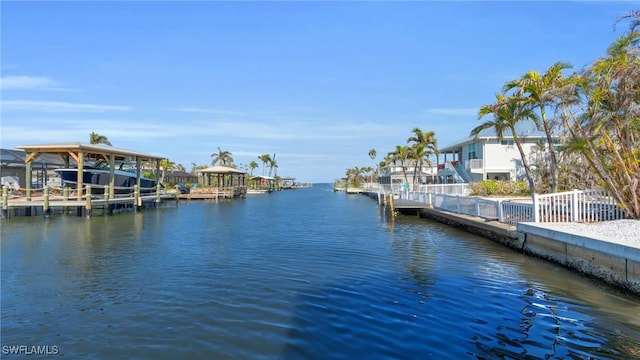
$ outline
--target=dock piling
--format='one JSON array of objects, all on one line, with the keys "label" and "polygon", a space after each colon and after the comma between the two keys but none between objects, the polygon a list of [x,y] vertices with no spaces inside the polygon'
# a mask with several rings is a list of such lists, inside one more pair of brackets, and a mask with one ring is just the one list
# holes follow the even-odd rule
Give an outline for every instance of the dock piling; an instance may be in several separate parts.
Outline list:
[{"label": "dock piling", "polygon": [[112,213],[112,206],[113,205],[109,204],[110,196],[111,190],[110,192],[110,187],[109,185],[105,185],[104,192],[104,210],[103,210],[106,215],[111,215]]},{"label": "dock piling", "polygon": [[92,186],[88,185],[86,187],[86,203],[85,207],[86,211],[86,217],[91,217],[92,208],[91,195],[91,187]]},{"label": "dock piling", "polygon": [[141,206],[140,191],[138,185],[134,185],[134,200],[133,198],[134,203],[134,207],[136,210],[140,210]]},{"label": "dock piling", "polygon": [[44,195],[43,210],[44,216],[45,218],[49,218],[50,214],[49,203],[49,196],[50,190],[49,192],[49,187],[48,185],[44,187]]},{"label": "dock piling", "polygon": [[2,217],[6,219],[8,218],[8,188],[5,184],[2,189]]}]

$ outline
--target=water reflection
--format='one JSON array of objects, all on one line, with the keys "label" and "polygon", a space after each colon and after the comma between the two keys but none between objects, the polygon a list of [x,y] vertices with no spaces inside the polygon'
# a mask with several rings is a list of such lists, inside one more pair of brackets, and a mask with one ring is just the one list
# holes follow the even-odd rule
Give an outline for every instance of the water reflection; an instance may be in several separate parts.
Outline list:
[{"label": "water reflection", "polygon": [[[429,295],[426,303],[429,309],[436,310],[442,327],[456,334],[468,333],[468,341],[474,348],[466,353],[481,358],[587,358],[594,356],[598,358],[625,359],[637,357],[640,346],[640,329],[636,326],[640,315],[639,304],[613,289],[589,281],[563,268],[511,251],[485,239],[457,231],[425,219],[417,220],[413,217],[398,216],[393,221],[392,246],[393,252],[411,278],[415,287],[407,292],[415,294],[418,301],[425,301],[424,293]],[[602,303],[615,304],[606,314],[592,313]],[[611,310],[623,325],[602,321],[612,315]]]}]

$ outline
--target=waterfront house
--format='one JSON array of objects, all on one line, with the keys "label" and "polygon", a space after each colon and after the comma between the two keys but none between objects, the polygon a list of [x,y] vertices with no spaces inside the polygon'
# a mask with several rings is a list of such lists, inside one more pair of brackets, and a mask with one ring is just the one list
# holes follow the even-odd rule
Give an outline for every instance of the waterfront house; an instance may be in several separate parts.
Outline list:
[{"label": "waterfront house", "polygon": [[404,172],[403,168],[399,162],[394,162],[380,169],[379,179],[379,183],[384,186],[388,186],[393,189],[396,190],[403,188],[412,188],[416,185],[432,184],[435,180],[435,167],[430,167],[424,164],[422,168],[415,172],[415,162],[411,161],[407,161],[404,166]]},{"label": "waterfront house", "polygon": [[[437,170],[437,183],[465,183],[489,179],[508,180],[525,180],[525,173],[520,154],[512,136],[509,132],[505,132],[502,139],[499,139],[494,128],[489,128],[482,131],[476,137],[472,134],[449,145],[439,149],[440,155]],[[546,146],[546,137],[544,132],[537,129],[533,122],[519,122],[516,127],[517,132],[525,153],[531,160],[540,153],[540,148]]]}]

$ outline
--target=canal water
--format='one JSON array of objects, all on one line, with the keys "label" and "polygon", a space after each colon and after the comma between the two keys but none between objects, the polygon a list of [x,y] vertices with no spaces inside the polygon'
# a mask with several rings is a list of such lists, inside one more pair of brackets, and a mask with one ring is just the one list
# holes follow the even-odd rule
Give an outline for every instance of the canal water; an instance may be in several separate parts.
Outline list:
[{"label": "canal water", "polygon": [[101,359],[381,359],[640,359],[640,300],[554,265],[525,256],[487,240],[432,221],[412,216],[391,217],[369,197],[332,192],[329,185],[316,184],[313,188],[289,190],[232,201],[193,201],[172,207],[88,218],[57,214],[48,219],[17,217],[2,221],[1,244],[1,321],[2,359],[48,352],[50,357]]}]

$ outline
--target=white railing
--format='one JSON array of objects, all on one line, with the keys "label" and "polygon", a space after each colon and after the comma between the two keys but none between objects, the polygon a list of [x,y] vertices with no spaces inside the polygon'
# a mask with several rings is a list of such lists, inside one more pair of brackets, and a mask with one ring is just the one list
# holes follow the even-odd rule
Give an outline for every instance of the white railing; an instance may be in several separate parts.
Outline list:
[{"label": "white railing", "polygon": [[[489,219],[512,225],[522,222],[592,222],[625,219],[625,213],[619,209],[614,199],[601,190],[573,191],[553,194],[535,195],[533,203],[529,200],[519,201],[502,199],[498,200],[443,193],[447,191],[454,192],[456,188],[466,184],[445,184],[441,185],[426,185],[425,191],[402,191],[398,193],[400,198],[432,206],[438,209]],[[469,191],[457,189],[462,192]]]},{"label": "white railing", "polygon": [[437,194],[460,195],[465,196],[469,195],[470,191],[470,185],[467,183],[460,183],[456,184],[437,184],[421,185],[415,190],[422,192]]},{"label": "white railing", "polygon": [[572,191],[559,193],[538,195],[534,195],[534,203],[537,209],[535,222],[592,222],[624,219],[624,212],[617,205],[614,199],[601,190],[588,190],[584,191],[574,190]]},{"label": "white railing", "polygon": [[483,159],[471,159],[466,161],[465,162],[466,168],[469,169],[482,169],[483,167]]}]

